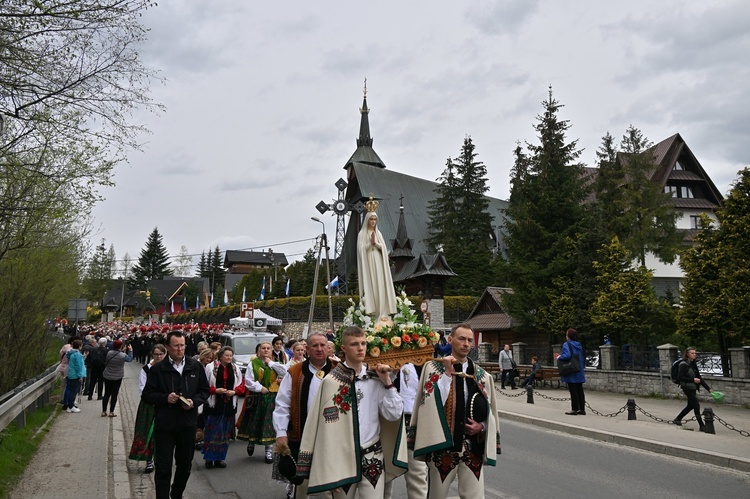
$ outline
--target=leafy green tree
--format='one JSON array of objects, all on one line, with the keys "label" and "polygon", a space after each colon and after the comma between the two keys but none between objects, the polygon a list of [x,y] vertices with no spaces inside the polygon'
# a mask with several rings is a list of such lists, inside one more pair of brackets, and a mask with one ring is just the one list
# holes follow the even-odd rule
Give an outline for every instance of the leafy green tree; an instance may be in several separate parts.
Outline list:
[{"label": "leafy green tree", "polygon": [[488,211],[489,203],[485,195],[489,188],[487,184],[487,169],[483,162],[475,160],[478,156],[471,138],[466,136],[459,157],[448,161],[437,189],[438,197],[428,206],[430,238],[428,243],[433,250],[441,249],[457,277],[451,278],[446,284],[446,292],[461,295],[479,295],[485,287],[492,284],[492,275],[487,271],[492,256],[489,237],[492,232],[492,219]]},{"label": "leafy green tree", "polygon": [[558,113],[562,105],[554,99],[550,88],[548,99],[543,102],[544,112],[537,119],[538,144],[526,144],[526,151],[519,145],[515,151],[515,159],[511,174],[511,189],[506,224],[509,259],[504,272],[514,292],[505,296],[505,303],[510,313],[525,327],[542,328],[538,316],[542,314],[548,333],[561,332],[547,329],[560,320],[554,318],[555,310],[551,306],[553,296],[561,296],[561,288],[555,286],[555,278],[559,285],[575,280],[578,261],[570,256],[571,244],[575,245],[586,224],[583,202],[587,192],[583,183],[581,164],[577,161],[580,155],[576,141],[567,142],[566,135],[570,127],[569,122],[558,118]]},{"label": "leafy green tree", "polygon": [[[150,101],[146,91],[154,73],[142,65],[138,55],[138,46],[145,38],[146,30],[140,23],[140,16],[151,3],[146,0],[79,0],[71,2],[57,0],[41,1],[7,0],[0,10],[0,260],[10,251],[25,248],[49,233],[84,239],[88,234],[85,222],[94,203],[101,199],[97,188],[112,185],[113,166],[125,159],[127,149],[138,146],[137,137],[145,128],[129,121],[135,110],[139,108],[161,109]],[[64,229],[75,226],[77,233]]]},{"label": "leafy green tree", "polygon": [[717,210],[718,226],[704,216],[701,229],[696,237],[697,244],[684,252],[681,259],[681,265],[685,273],[681,295],[681,307],[678,317],[678,332],[695,346],[707,349],[717,349],[726,355],[729,347],[747,345],[750,340],[750,168],[745,168],[739,172],[721,208]]},{"label": "leafy green tree", "polygon": [[172,276],[172,271],[169,264],[169,255],[163,243],[163,239],[156,226],[149,236],[145,246],[141,251],[138,261],[133,267],[133,274],[131,286],[136,289],[144,289],[147,280],[158,279],[162,279],[166,276]]},{"label": "leafy green tree", "polygon": [[61,233],[41,240],[30,241],[26,248],[13,251],[0,261],[0,276],[3,284],[0,288],[0,322],[3,326],[0,330],[0,342],[4,347],[0,349],[0,393],[5,393],[24,381],[42,372],[46,367],[44,354],[53,336],[41,333],[47,328],[46,321],[62,314],[67,308],[67,300],[71,297],[79,296],[79,262],[83,253],[77,241],[70,242],[72,236]]},{"label": "leafy green tree", "polygon": [[598,328],[608,334],[613,344],[623,344],[630,343],[649,346],[657,337],[662,337],[671,324],[673,315],[669,304],[658,299],[651,284],[652,274],[645,266],[632,267],[633,256],[619,241],[616,235],[609,244],[604,246],[599,253],[599,260],[594,262],[597,282],[597,296],[591,307],[591,319]]}]

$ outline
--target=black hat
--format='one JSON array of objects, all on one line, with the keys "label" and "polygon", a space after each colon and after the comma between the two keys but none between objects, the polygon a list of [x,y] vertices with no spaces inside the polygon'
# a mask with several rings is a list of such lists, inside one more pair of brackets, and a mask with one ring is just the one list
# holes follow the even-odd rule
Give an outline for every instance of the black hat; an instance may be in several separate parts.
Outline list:
[{"label": "black hat", "polygon": [[291,455],[279,455],[278,468],[280,474],[289,480],[292,484],[296,485],[300,485],[304,480],[303,478],[297,475],[296,463],[294,459]]},{"label": "black hat", "polygon": [[476,422],[484,422],[487,420],[489,413],[489,405],[486,398],[482,394],[481,392],[476,392],[471,397],[469,403],[469,412],[468,417]]}]

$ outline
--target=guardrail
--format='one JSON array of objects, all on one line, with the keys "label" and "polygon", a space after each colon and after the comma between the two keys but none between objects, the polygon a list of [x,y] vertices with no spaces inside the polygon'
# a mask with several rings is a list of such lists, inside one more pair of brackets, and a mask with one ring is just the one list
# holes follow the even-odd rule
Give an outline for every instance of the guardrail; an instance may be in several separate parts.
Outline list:
[{"label": "guardrail", "polygon": [[49,403],[51,393],[54,387],[57,374],[56,370],[59,363],[57,363],[35,378],[26,381],[13,390],[0,397],[0,431],[3,431],[11,422],[15,420],[18,427],[23,427],[26,423],[26,417],[36,409]]}]

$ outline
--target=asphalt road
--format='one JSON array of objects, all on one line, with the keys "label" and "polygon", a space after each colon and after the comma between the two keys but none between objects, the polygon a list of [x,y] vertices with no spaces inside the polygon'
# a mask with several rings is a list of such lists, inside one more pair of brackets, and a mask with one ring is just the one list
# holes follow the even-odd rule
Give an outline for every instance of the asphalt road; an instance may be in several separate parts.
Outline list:
[{"label": "asphalt road", "polygon": [[[590,440],[524,424],[506,421],[501,423],[503,451],[496,468],[485,468],[486,498],[513,498],[556,499],[572,497],[684,498],[745,498],[750,497],[750,475],[694,462],[677,457],[666,456]],[[189,485],[191,496],[206,497],[259,498],[280,499],[285,498],[283,486],[272,481],[270,477],[271,466],[264,463],[262,449],[258,448],[254,457],[247,457],[244,442],[231,443],[226,469],[204,469],[200,453],[196,453],[195,463]],[[394,488],[394,498],[405,499],[406,495],[403,479],[398,479]],[[686,432],[686,445],[689,445],[690,432]]]}]

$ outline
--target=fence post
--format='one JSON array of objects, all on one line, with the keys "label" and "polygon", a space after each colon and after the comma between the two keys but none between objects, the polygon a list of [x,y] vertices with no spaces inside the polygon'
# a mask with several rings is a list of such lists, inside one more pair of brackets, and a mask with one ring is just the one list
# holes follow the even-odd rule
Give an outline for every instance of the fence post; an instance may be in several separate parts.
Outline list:
[{"label": "fence post", "polygon": [[703,416],[705,425],[705,433],[711,434],[715,434],[714,419],[714,414],[712,408],[706,407],[703,412]]},{"label": "fence post", "polygon": [[533,386],[530,384],[526,386],[527,394],[527,403],[530,404],[534,404],[533,390]]},{"label": "fence post", "polygon": [[731,378],[747,379],[750,378],[750,347],[748,346],[738,348],[730,348],[729,350],[731,370]]},{"label": "fence post", "polygon": [[636,405],[634,399],[628,399],[627,403],[628,419],[629,420],[636,420]]}]

